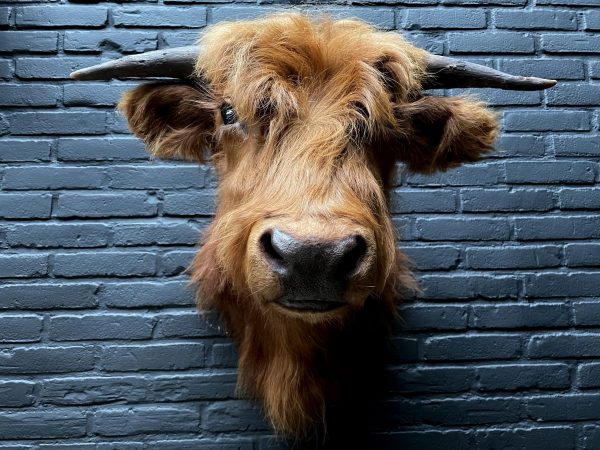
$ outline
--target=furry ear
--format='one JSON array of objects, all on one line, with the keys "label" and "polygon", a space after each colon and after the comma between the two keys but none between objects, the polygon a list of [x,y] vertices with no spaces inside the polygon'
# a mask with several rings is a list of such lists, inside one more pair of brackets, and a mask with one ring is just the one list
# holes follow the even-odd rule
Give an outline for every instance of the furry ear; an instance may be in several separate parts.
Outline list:
[{"label": "furry ear", "polygon": [[127,119],[131,130],[135,135],[144,140],[148,150],[153,155],[163,159],[180,158],[197,161],[204,161],[204,154],[211,142],[215,126],[215,108],[214,103],[209,92],[200,85],[178,81],[174,82],[144,84],[124,94],[118,106]]},{"label": "furry ear", "polygon": [[498,132],[498,123],[495,115],[482,103],[458,97],[431,97],[422,98],[410,103],[397,104],[394,111],[398,124],[396,140],[398,159],[406,163],[409,169],[416,172],[429,173],[436,171],[441,171],[480,159],[486,153],[491,150]]}]

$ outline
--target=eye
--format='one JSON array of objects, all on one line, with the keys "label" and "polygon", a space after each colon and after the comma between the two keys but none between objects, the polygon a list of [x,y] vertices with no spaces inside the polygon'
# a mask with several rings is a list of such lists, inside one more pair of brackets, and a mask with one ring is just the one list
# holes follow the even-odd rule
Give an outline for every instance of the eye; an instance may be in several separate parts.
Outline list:
[{"label": "eye", "polygon": [[224,125],[230,125],[235,123],[239,120],[238,119],[237,115],[232,105],[228,103],[224,103],[221,107],[221,115],[222,121]]}]

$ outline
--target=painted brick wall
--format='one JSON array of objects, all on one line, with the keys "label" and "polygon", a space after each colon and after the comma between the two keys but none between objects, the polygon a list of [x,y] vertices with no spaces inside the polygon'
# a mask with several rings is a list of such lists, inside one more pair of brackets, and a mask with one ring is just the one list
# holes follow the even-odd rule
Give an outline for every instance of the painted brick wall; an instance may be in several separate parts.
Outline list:
[{"label": "painted brick wall", "polygon": [[[197,317],[182,271],[192,256],[199,232],[212,217],[215,180],[211,168],[148,160],[141,144],[129,135],[122,119],[113,111],[116,100],[133,82],[71,82],[68,72],[120,55],[192,43],[203,27],[221,20],[257,16],[304,2],[157,0],[123,2],[6,0],[0,3],[0,441],[0,450],[48,449],[271,449],[277,447],[254,405],[233,397],[236,359],[233,346],[216,326]],[[493,448],[562,449],[600,448],[600,166],[599,112],[600,98],[600,0],[363,0],[330,2],[294,6],[312,12],[324,10],[341,17],[356,16],[389,30],[399,30],[432,53],[454,55],[516,73],[556,78],[561,84],[546,93],[482,90],[477,93],[501,112],[503,129],[497,152],[485,161],[433,177],[399,174],[392,207],[405,251],[414,259],[424,293],[401,308],[405,322],[394,335],[395,352],[388,371],[387,398],[373,427],[381,448],[430,449]]]}]

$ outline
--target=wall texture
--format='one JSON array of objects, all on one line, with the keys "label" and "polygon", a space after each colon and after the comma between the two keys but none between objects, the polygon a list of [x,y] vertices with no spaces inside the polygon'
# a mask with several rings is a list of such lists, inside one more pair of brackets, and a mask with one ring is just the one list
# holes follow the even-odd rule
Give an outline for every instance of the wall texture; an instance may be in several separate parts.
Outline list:
[{"label": "wall texture", "polygon": [[[158,0],[124,2],[7,0],[0,2],[0,374],[0,450],[48,449],[270,449],[278,446],[254,405],[234,398],[235,350],[223,332],[197,316],[182,271],[192,256],[199,232],[208,223],[213,209],[214,175],[210,168],[150,160],[113,109],[118,97],[132,82],[70,82],[68,72],[120,55],[192,43],[203,27],[222,20],[261,15],[305,2]],[[380,448],[428,449],[505,448],[545,449],[600,448],[600,143],[598,106],[600,102],[600,0],[364,0],[295,5],[308,11],[325,10],[336,16],[356,16],[390,30],[399,30],[432,53],[456,55],[508,71],[559,79],[559,86],[545,93],[484,90],[476,92],[502,114],[503,134],[496,153],[484,162],[432,177],[399,174],[392,207],[405,251],[414,259],[424,293],[401,308],[405,323],[396,332],[381,416],[372,423]]]}]

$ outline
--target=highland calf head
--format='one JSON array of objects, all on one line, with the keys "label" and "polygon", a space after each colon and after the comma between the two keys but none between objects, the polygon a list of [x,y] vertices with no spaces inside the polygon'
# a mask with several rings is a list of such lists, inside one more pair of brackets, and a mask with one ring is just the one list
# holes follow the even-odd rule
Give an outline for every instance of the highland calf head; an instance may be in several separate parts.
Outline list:
[{"label": "highland calf head", "polygon": [[386,197],[397,161],[405,164],[410,171],[432,173],[477,160],[491,149],[498,130],[495,116],[480,103],[466,98],[426,96],[423,89],[435,87],[497,87],[507,89],[542,89],[554,83],[548,80],[510,76],[489,68],[432,55],[407,43],[399,34],[380,32],[357,20],[312,20],[301,14],[282,14],[260,20],[218,24],[205,32],[198,46],[160,51],[125,58],[73,73],[76,79],[106,79],[114,77],[172,77],[181,79],[141,85],[124,96],[119,106],[133,131],[156,157],[214,163],[219,176],[218,203],[215,218],[189,271],[198,289],[199,306],[218,309],[240,347],[239,378],[242,387],[263,401],[267,415],[277,430],[299,435],[321,420],[326,404],[338,395],[336,358],[331,346],[367,305],[383,323],[394,315],[397,290],[414,288],[404,257],[398,252]]}]

